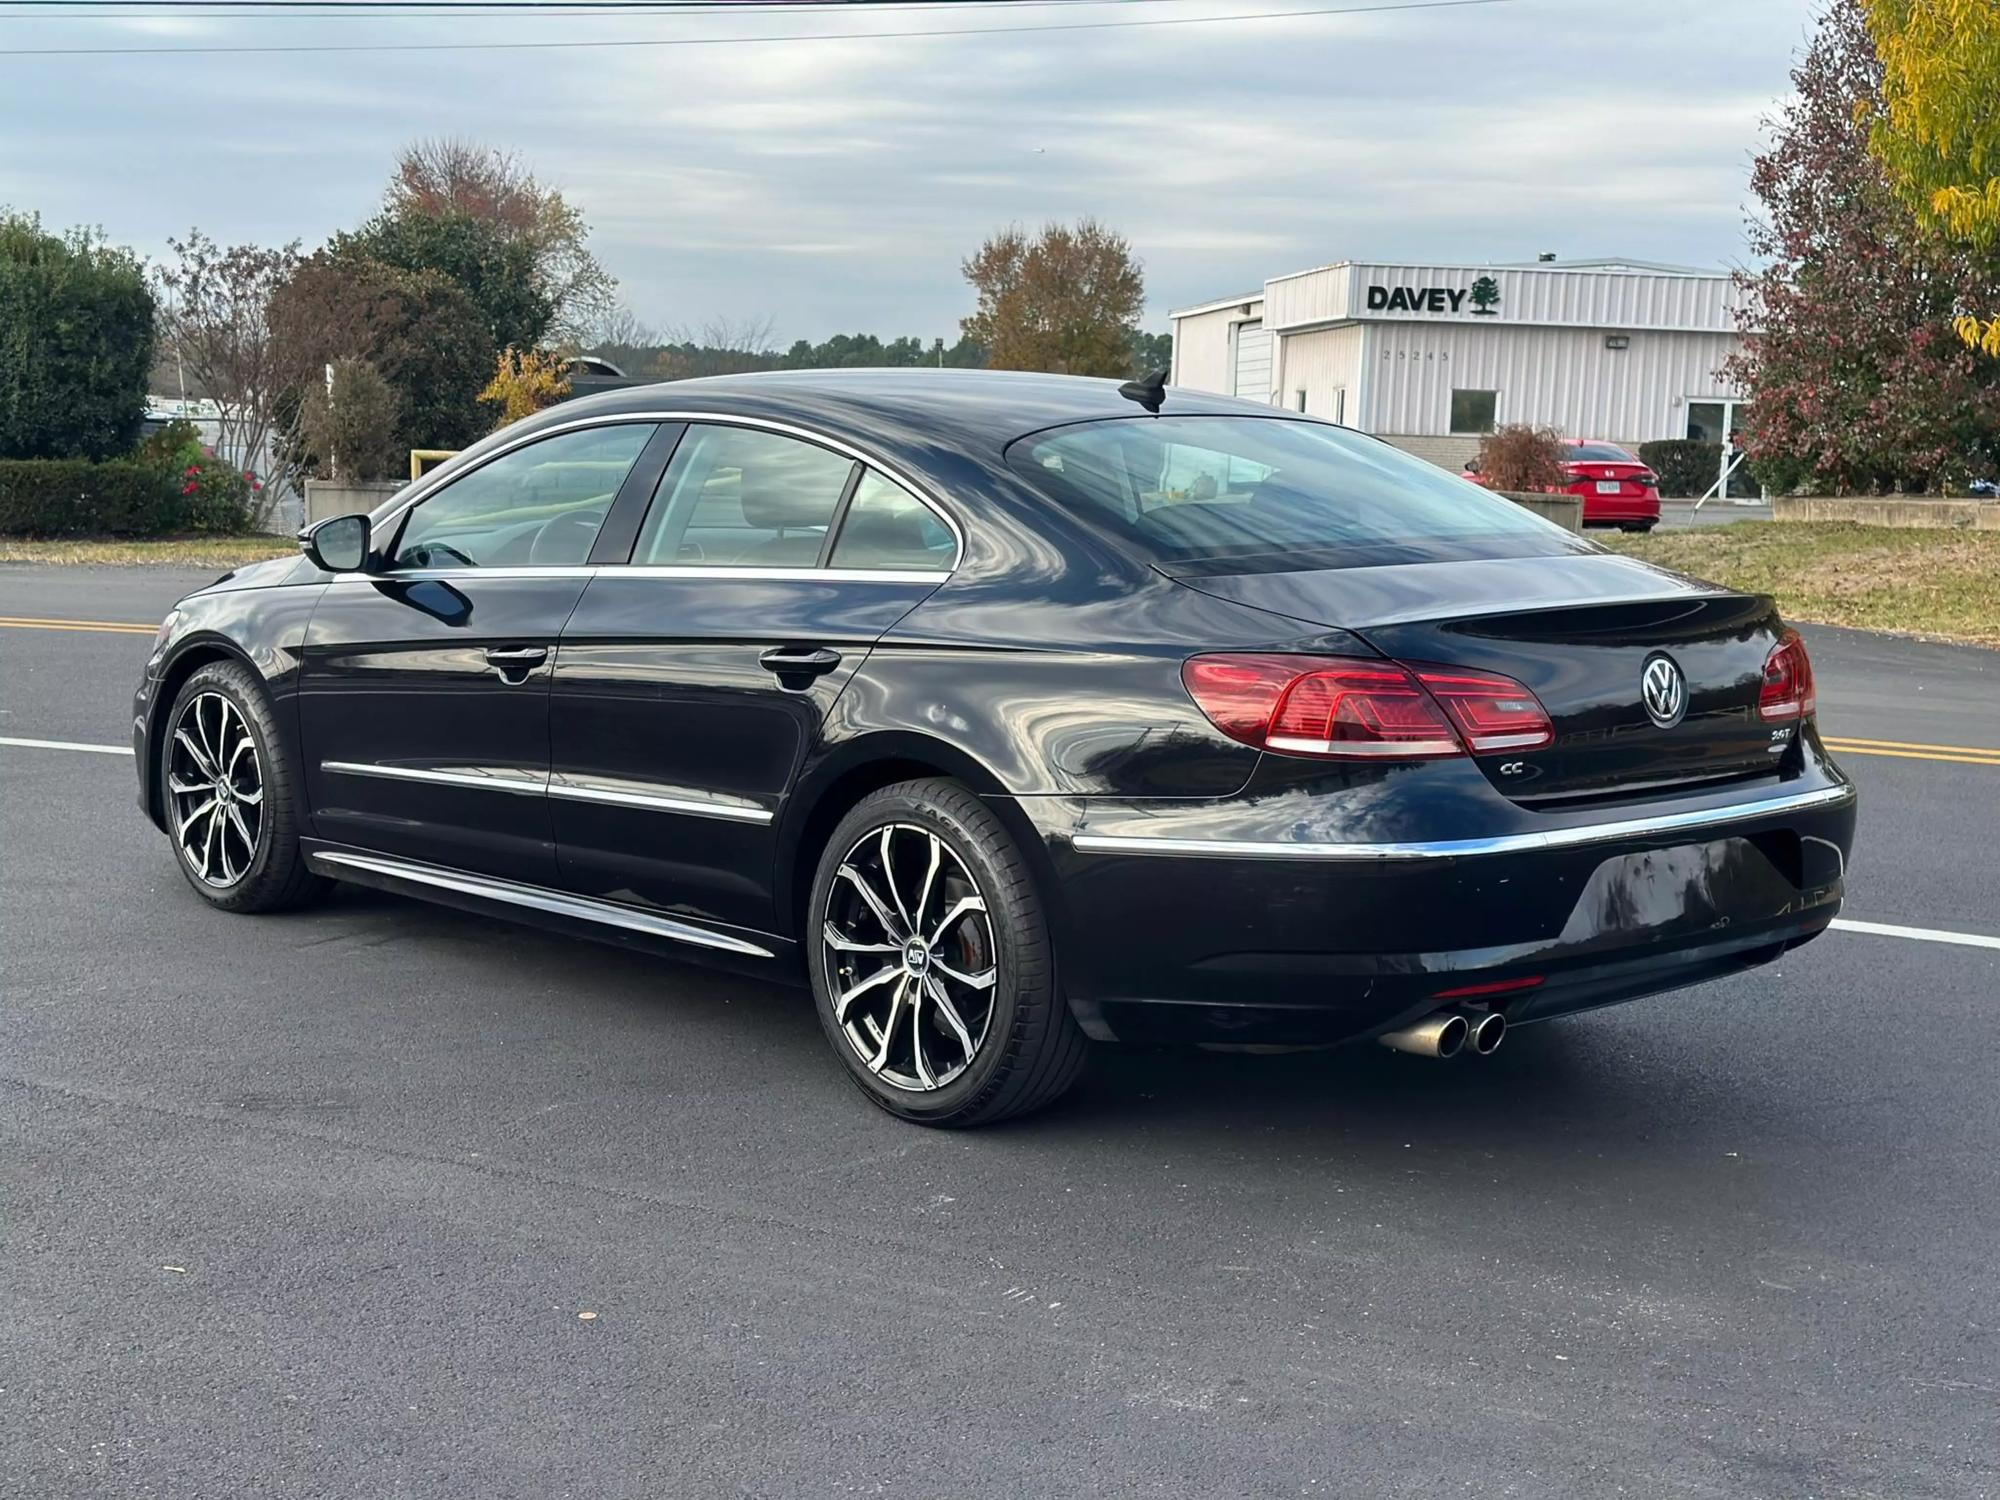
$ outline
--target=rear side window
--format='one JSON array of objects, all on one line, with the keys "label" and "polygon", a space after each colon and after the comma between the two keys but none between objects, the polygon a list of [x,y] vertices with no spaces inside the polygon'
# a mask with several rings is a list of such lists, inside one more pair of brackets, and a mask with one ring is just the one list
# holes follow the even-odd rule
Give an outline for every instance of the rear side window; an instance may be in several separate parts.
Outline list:
[{"label": "rear side window", "polygon": [[949,571],[957,555],[954,535],[937,515],[900,486],[871,470],[865,472],[843,519],[829,563],[833,568],[901,571]]},{"label": "rear side window", "polygon": [[837,508],[857,467],[851,460],[812,444],[763,430],[713,425],[691,426],[677,447],[641,531],[633,557],[634,564],[765,568],[816,567]]},{"label": "rear side window", "polygon": [[1283,419],[1199,416],[1114,419],[1057,429],[1016,440],[1007,451],[1011,465],[1054,502],[1086,521],[1118,532],[1148,559],[1173,571],[1245,572],[1588,551],[1590,545],[1509,501],[1386,444],[1338,427]]}]

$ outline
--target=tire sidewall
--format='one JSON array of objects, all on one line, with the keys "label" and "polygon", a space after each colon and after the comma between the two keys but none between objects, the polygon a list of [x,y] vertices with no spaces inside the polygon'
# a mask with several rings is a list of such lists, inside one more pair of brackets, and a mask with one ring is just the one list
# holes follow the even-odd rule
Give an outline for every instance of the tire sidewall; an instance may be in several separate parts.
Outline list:
[{"label": "tire sidewall", "polygon": [[[805,941],[811,985],[821,1026],[847,1073],[864,1093],[890,1113],[918,1122],[946,1122],[974,1113],[1002,1080],[1000,1076],[1011,1064],[1024,1009],[1056,1003],[1046,927],[1038,900],[1018,900],[1015,885],[996,863],[987,845],[988,830],[974,829],[921,785],[894,787],[865,798],[841,821],[823,851],[811,892]],[[977,882],[993,934],[997,972],[992,1007],[984,1039],[967,1071],[942,1088],[921,1093],[900,1089],[870,1073],[835,1019],[821,933],[834,880],[845,855],[870,832],[890,822],[916,826],[934,833],[947,844]],[[1006,837],[995,821],[991,831]]]}]

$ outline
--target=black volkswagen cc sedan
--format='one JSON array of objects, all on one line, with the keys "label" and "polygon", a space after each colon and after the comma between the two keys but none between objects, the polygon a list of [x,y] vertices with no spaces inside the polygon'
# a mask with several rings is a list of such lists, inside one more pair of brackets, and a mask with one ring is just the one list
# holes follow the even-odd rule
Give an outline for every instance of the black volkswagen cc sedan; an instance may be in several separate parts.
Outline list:
[{"label": "black volkswagen cc sedan", "polygon": [[228,912],[293,907],[337,879],[784,976],[805,974],[834,1052],[865,1094],[896,1115],[939,1126],[984,1123],[1049,1102],[1075,1078],[1091,1039],[1299,1044],[1372,1038],[1428,1055],[1489,1051],[1506,1028],[1748,970],[1821,933],[1839,909],[1857,798],[1817,738],[1811,665],[1771,603],[1617,556],[1378,440],[1282,411],[1173,389],[1020,374],[886,371],[743,376],[624,391],[562,405],[486,438],[368,515],[326,520],[303,535],[303,556],[243,569],[186,598],[163,623],[135,703],[140,798],[197,893]]}]

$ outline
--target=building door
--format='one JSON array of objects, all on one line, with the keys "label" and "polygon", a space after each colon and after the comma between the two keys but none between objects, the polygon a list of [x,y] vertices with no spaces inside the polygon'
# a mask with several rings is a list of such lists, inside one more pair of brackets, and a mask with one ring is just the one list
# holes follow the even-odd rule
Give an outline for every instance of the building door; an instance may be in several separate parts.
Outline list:
[{"label": "building door", "polygon": [[1745,401],[1690,398],[1687,402],[1686,435],[1690,440],[1719,444],[1721,453],[1716,482],[1719,487],[1726,483],[1730,497],[1742,499],[1754,498],[1759,488],[1750,480],[1747,468],[1738,461],[1739,445],[1737,434],[1747,423],[1750,402]]},{"label": "building door", "polygon": [[1272,399],[1271,381],[1273,360],[1272,337],[1260,320],[1236,325],[1233,358],[1232,395],[1270,405]]}]

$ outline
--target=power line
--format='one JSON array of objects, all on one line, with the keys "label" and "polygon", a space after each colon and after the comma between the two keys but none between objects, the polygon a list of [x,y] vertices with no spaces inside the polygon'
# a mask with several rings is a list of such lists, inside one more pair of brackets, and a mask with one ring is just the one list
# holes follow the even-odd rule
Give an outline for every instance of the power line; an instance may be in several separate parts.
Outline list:
[{"label": "power line", "polygon": [[0,54],[0,61],[20,57],[91,56],[298,54],[560,50],[619,48],[657,48],[800,43],[824,41],[918,39],[1150,28],[1332,16],[1455,9],[1513,4],[1520,0],[1386,0],[1382,3],[1218,15],[1035,24],[1013,27],[941,28],[895,31],[864,31],[696,37],[504,42],[250,44],[177,46],[11,48]]},{"label": "power line", "polygon": [[533,18],[554,14],[569,16],[712,16],[749,9],[764,15],[931,11],[972,11],[1194,3],[1200,0],[0,0],[0,20],[63,22],[154,19],[167,14],[179,19],[293,20],[441,18],[455,16]]}]

